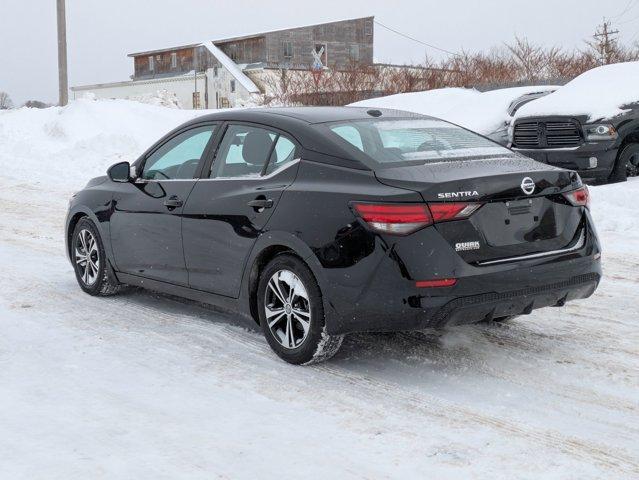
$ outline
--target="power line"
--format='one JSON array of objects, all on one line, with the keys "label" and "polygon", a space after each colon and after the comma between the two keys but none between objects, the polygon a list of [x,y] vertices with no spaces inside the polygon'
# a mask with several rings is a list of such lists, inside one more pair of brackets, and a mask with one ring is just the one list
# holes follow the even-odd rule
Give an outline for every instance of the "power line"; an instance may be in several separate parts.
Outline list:
[{"label": "power line", "polygon": [[634,9],[635,6],[637,6],[637,0],[629,0],[629,1],[623,10],[618,14],[612,17],[611,16],[611,20],[615,20],[629,12],[630,10]]},{"label": "power line", "polygon": [[374,20],[375,23],[384,28],[396,34],[413,41],[420,44],[439,51],[455,56],[461,56],[458,54],[447,50],[425,42],[403,33],[385,25],[378,21]]},{"label": "power line", "polygon": [[629,23],[631,23],[639,19],[639,16],[635,16],[637,17],[634,17],[629,20],[628,20],[621,22],[617,23],[620,25],[625,25]]}]

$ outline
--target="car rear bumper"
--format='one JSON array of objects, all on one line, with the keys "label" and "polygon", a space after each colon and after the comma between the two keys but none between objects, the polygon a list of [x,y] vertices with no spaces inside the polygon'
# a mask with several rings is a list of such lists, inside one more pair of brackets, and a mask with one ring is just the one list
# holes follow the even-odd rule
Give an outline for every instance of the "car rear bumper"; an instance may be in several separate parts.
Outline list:
[{"label": "car rear bumper", "polygon": [[[601,277],[600,248],[596,234],[588,221],[585,244],[579,250],[547,257],[483,267],[470,265],[454,257],[445,260],[449,265],[446,272],[443,266],[437,267],[438,274],[429,278],[457,278],[457,283],[453,287],[416,288],[414,275],[397,268],[398,264],[408,265],[409,260],[401,257],[400,248],[392,251],[373,266],[369,282],[358,291],[352,290],[344,295],[345,288],[336,277],[325,295],[334,313],[328,327],[329,332],[335,334],[368,331],[401,331],[472,323],[506,316],[526,314],[536,309],[551,306],[561,306],[569,301],[586,298],[595,292]],[[337,288],[341,294],[334,294]]]},{"label": "car rear bumper", "polygon": [[600,277],[598,273],[592,272],[572,277],[567,280],[550,284],[499,293],[488,293],[458,298],[446,304],[434,313],[429,322],[429,326],[438,327],[446,325],[456,325],[472,323],[482,320],[488,320],[515,315],[529,314],[535,309],[552,306],[562,306],[569,301],[586,298],[593,294],[599,283]]},{"label": "car rear bumper", "polygon": [[[576,148],[556,149],[523,149],[513,148],[513,150],[537,161],[558,167],[577,171],[584,180],[599,180],[608,177],[612,171],[617,156],[618,148],[612,146],[611,142],[588,143]],[[590,167],[590,159],[593,157],[597,159],[597,165],[594,169]]]}]

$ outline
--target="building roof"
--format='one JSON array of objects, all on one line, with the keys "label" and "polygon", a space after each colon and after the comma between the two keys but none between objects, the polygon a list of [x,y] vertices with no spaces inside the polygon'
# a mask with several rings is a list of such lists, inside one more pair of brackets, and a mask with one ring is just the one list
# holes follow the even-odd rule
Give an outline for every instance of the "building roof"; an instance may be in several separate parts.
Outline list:
[{"label": "building roof", "polygon": [[[374,16],[368,16],[366,17],[361,17],[335,20],[319,23],[291,27],[247,34],[231,37],[211,40],[215,44],[219,44],[263,36],[267,34],[275,33],[285,31],[319,26],[350,21],[361,20],[374,19]],[[200,45],[198,42],[194,44],[190,44],[163,48],[145,51],[136,52],[128,54],[129,57],[134,57],[154,54],[164,52],[196,47]]]}]

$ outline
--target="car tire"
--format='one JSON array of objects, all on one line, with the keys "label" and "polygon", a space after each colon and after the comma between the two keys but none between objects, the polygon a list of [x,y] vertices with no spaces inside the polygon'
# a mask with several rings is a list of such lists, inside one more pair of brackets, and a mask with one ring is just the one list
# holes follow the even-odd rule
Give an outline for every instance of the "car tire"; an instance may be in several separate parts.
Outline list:
[{"label": "car tire", "polygon": [[121,287],[110,267],[99,232],[93,221],[85,217],[78,222],[71,237],[70,252],[77,281],[83,291],[93,296],[110,296],[119,292]]},{"label": "car tire", "polygon": [[257,291],[257,300],[260,324],[267,341],[276,354],[288,363],[299,365],[307,365],[328,360],[340,349],[344,335],[331,335],[327,333],[325,313],[321,291],[316,279],[307,265],[299,258],[290,254],[280,254],[268,263],[261,273]]},{"label": "car tire", "polygon": [[612,172],[609,178],[609,183],[614,183],[626,181],[629,176],[636,176],[639,172],[639,143],[633,143],[625,146],[620,150]]}]

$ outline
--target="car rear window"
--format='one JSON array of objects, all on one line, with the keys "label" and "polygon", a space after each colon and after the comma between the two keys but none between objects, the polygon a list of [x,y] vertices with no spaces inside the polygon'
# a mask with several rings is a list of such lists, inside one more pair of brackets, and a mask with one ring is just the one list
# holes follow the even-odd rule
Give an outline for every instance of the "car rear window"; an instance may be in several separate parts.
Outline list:
[{"label": "car rear window", "polygon": [[479,135],[444,121],[436,119],[377,119],[349,121],[328,124],[328,128],[332,134],[337,136],[339,140],[362,152],[378,166],[385,164],[392,166],[437,162],[442,160],[467,159],[476,157],[512,155],[511,151]]}]

